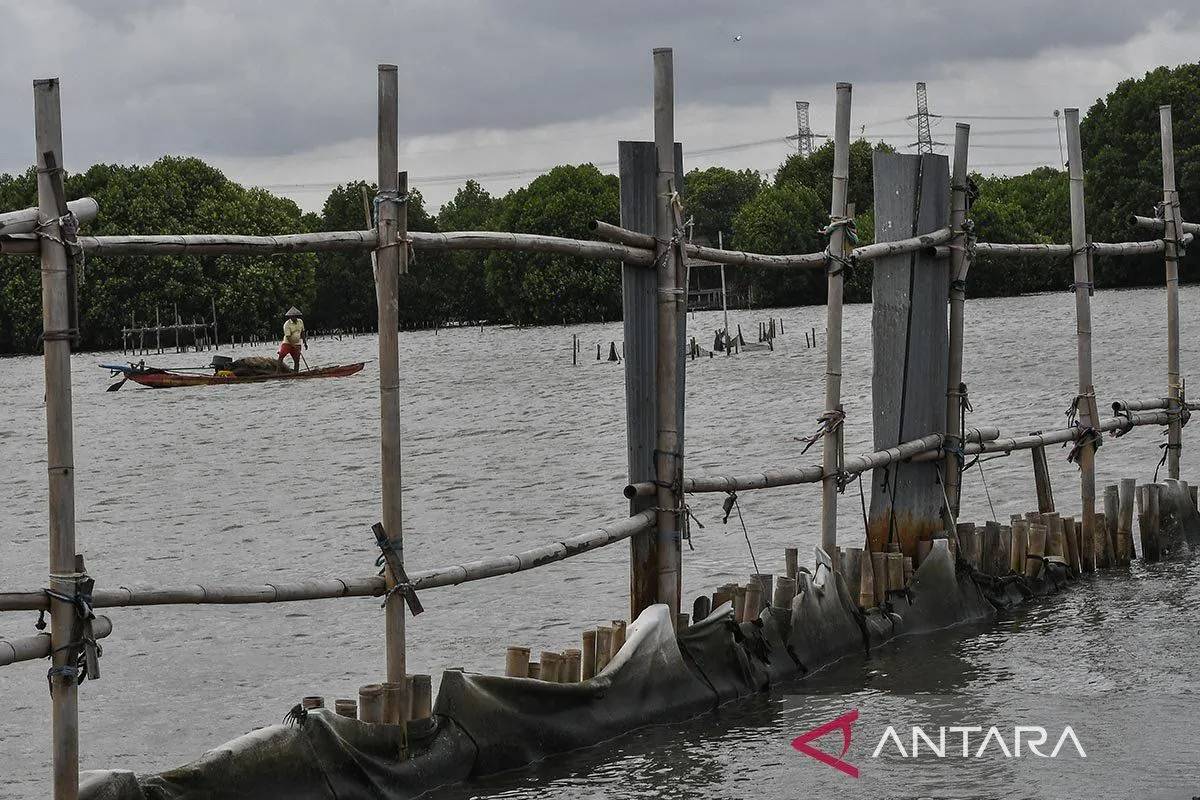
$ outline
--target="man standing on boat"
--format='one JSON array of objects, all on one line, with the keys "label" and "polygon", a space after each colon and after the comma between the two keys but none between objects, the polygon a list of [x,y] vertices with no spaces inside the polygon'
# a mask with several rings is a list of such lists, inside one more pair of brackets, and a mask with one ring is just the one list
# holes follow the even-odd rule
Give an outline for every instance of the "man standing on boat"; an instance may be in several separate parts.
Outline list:
[{"label": "man standing on boat", "polygon": [[290,355],[293,361],[295,371],[299,371],[302,354],[302,348],[307,349],[307,337],[301,313],[294,305],[285,313],[285,321],[283,325],[283,339],[278,352],[278,362],[282,370],[285,356]]}]

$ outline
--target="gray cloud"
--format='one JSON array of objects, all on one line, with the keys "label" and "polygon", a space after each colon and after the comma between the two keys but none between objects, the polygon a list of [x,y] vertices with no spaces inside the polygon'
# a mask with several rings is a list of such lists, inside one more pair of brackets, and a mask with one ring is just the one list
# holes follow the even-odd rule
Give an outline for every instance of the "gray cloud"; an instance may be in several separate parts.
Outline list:
[{"label": "gray cloud", "polygon": [[[772,2],[469,2],[250,2],[167,0],[61,0],[48,6],[57,28],[53,37],[39,36],[35,23],[47,17],[22,3],[10,9],[0,91],[19,107],[33,77],[61,75],[68,148],[89,160],[140,160],[168,151],[247,156],[295,153],[370,133],[374,123],[375,63],[399,63],[403,76],[401,121],[404,136],[429,135],[480,127],[508,130],[589,118],[644,106],[648,102],[650,48],[665,44],[675,47],[679,102],[749,106],[790,85],[940,76],[953,63],[990,58],[1021,60],[1054,46],[1117,44],[1145,28],[1150,17],[1136,5],[1114,2],[886,2],[869,4]],[[19,113],[0,118],[0,136],[29,150],[29,120]],[[8,147],[5,166],[24,162],[20,147]],[[1186,4],[1170,0],[1155,7],[1161,13]]]}]

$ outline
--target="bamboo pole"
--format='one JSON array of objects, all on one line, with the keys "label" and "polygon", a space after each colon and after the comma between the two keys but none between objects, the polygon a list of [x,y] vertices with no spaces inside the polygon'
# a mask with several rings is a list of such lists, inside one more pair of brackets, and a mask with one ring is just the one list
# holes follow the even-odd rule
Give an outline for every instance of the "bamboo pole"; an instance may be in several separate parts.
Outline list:
[{"label": "bamboo pole", "polygon": [[1169,478],[1179,479],[1182,441],[1182,420],[1179,402],[1182,391],[1179,352],[1180,340],[1178,259],[1180,255],[1176,240],[1183,236],[1178,224],[1181,219],[1178,193],[1176,189],[1173,141],[1172,109],[1170,105],[1161,105],[1159,109],[1162,165],[1163,206],[1165,228],[1164,245],[1165,277],[1167,300],[1167,373],[1169,408],[1174,412],[1168,428],[1167,460]]},{"label": "bamboo pole", "polygon": [[[1069,165],[1070,207],[1077,329],[1078,402],[1079,424],[1085,428],[1096,426],[1099,422],[1094,416],[1096,406],[1092,370],[1092,333],[1090,299],[1091,284],[1088,273],[1088,254],[1085,209],[1083,165],[1079,128],[1079,113],[1077,108],[1067,108],[1064,112],[1066,123]],[[1080,447],[1077,462],[1080,469],[1080,487],[1082,511],[1083,541],[1085,551],[1093,552],[1095,531],[1095,444],[1090,442]]]},{"label": "bamboo pole", "polygon": [[[0,638],[0,666],[6,666],[15,663],[46,658],[51,655],[51,635],[46,633],[40,633],[36,635],[14,639],[8,639]],[[99,639],[109,636],[112,631],[112,623],[108,617],[98,616],[92,621],[92,632],[95,638]]]},{"label": "bamboo pole", "polygon": [[[69,301],[67,252],[61,243],[58,207],[54,191],[54,180],[61,177],[47,169],[47,155],[58,170],[63,167],[59,83],[57,79],[34,81],[34,105],[38,200],[38,218],[46,235],[40,239],[46,409],[49,519],[49,567],[51,586],[60,578],[69,580],[75,573],[75,519]],[[53,672],[50,681],[52,700],[53,792],[54,800],[75,800],[78,795],[78,697],[76,680],[67,674],[75,615],[72,603],[55,599],[50,602],[52,659]]]},{"label": "bamboo pole", "polygon": [[[849,146],[852,87],[850,83],[839,82],[836,86],[834,152],[830,217],[831,224],[828,251],[844,260],[847,248],[846,225],[853,221],[846,221],[849,171]],[[827,337],[825,379],[825,417],[829,419],[841,414],[842,338],[843,296],[845,267],[843,261],[831,261],[827,273]],[[843,443],[842,424],[826,429],[822,439],[821,547],[831,554],[837,543],[837,506],[840,457]]]},{"label": "bamboo pole", "polygon": [[658,265],[657,319],[656,398],[657,413],[656,440],[657,521],[656,526],[658,561],[657,601],[668,605],[670,618],[674,623],[679,611],[681,542],[680,537],[681,522],[677,510],[680,500],[675,489],[682,479],[682,458],[678,420],[677,338],[681,296],[678,251],[671,243],[676,237],[675,204],[679,187],[675,186],[673,54],[671,48],[656,48],[653,52],[654,74],[654,138],[657,156],[656,194],[656,261]]},{"label": "bamboo pole", "polygon": [[856,262],[870,261],[889,256],[919,251],[949,242],[953,236],[951,228],[947,227],[913,237],[861,246],[852,250],[849,257]]},{"label": "bamboo pole", "polygon": [[1122,478],[1118,485],[1118,534],[1116,543],[1116,554],[1117,566],[1128,567],[1134,551],[1133,542],[1133,519],[1136,484],[1135,478]]},{"label": "bamboo pole", "polygon": [[[1072,245],[1064,244],[1052,244],[998,243],[978,242],[974,245],[976,254],[1003,257],[1015,257],[1036,256],[1059,258],[1071,255],[1074,249]],[[1092,242],[1091,249],[1093,254],[1101,256],[1127,256],[1151,254],[1164,252],[1163,240],[1110,243],[1106,242]],[[1184,236],[1184,244],[1191,241],[1189,233]]]},{"label": "bamboo pole", "polygon": [[970,125],[957,122],[956,126],[951,186],[950,228],[953,235],[949,276],[949,355],[947,375],[947,390],[945,444],[947,451],[942,470],[948,508],[944,509],[946,530],[952,529],[959,514],[962,461],[957,451],[962,447],[963,421],[962,410],[964,391],[962,382],[965,298],[965,283],[971,264],[969,249],[970,239],[967,227],[967,171]]},{"label": "bamboo pole", "polygon": [[1053,512],[1055,508],[1046,452],[1044,444],[1031,448],[1031,453],[1039,512]]},{"label": "bamboo pole", "polygon": [[[0,213],[0,234],[25,234],[32,233],[36,230],[39,209],[35,206],[20,210]],[[99,209],[98,202],[90,196],[67,202],[67,208],[81,224],[94,220],[98,214]]]},{"label": "bamboo pole", "polygon": [[[379,199],[376,215],[378,248],[376,252],[376,277],[380,395],[381,473],[383,526],[399,560],[403,565],[403,544],[399,354],[398,343],[398,275],[407,271],[407,249],[403,243],[407,233],[406,199],[407,179],[398,174],[398,78],[396,65],[378,66],[378,113],[377,156]],[[385,607],[386,680],[392,683],[404,682],[406,674],[406,655],[404,597],[398,591],[388,595]],[[397,579],[388,569],[386,574],[388,588],[393,587]]]},{"label": "bamboo pole", "polygon": [[[1166,232],[1167,227],[1165,219],[1154,217],[1147,217],[1135,215],[1129,215],[1129,221],[1131,225],[1147,229],[1157,233],[1162,234]],[[1200,223],[1193,223],[1180,220],[1179,225],[1180,230],[1188,234],[1200,234]]]},{"label": "bamboo pole", "polygon": [[[377,575],[353,579],[330,579],[288,583],[234,586],[188,585],[177,587],[103,589],[93,591],[93,607],[97,608],[183,604],[196,605],[273,603],[349,597],[376,597],[386,593],[386,579]],[[417,590],[445,587],[536,568],[616,543],[653,528],[655,517],[651,509],[639,514],[593,531],[513,554],[409,573],[410,583]],[[48,609],[49,603],[45,591],[0,592],[0,611]]]}]

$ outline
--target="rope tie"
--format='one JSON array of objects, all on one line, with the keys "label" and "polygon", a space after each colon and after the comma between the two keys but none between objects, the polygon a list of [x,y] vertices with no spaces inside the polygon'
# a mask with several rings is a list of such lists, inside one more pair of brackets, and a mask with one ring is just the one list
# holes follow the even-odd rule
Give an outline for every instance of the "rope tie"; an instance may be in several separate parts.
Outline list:
[{"label": "rope tie", "polygon": [[[96,680],[100,677],[99,660],[103,652],[93,632],[93,621],[95,617],[92,598],[95,582],[86,572],[51,573],[49,577],[50,587],[42,590],[49,598],[70,604],[74,612],[71,633],[71,641],[52,650],[51,656],[61,652],[67,652],[66,664],[52,667],[47,671],[48,689],[53,693],[53,678],[57,675],[73,681],[78,685],[86,679]],[[44,628],[44,618],[39,613],[39,620],[35,627]]]},{"label": "rope tie", "polygon": [[824,411],[818,418],[818,426],[816,431],[809,436],[793,437],[795,441],[805,442],[806,446],[800,451],[803,456],[817,441],[838,431],[842,426],[846,417],[845,411],[839,409]]},{"label": "rope tie", "polygon": [[748,548],[755,575],[762,573],[758,566],[753,551],[752,543],[740,507],[737,494],[733,491],[729,491],[723,505],[724,516],[721,524],[727,524],[729,518],[732,510],[736,510]]},{"label": "rope tie", "polygon": [[[836,231],[842,230],[846,239],[853,245],[858,245],[859,239],[854,219],[849,217],[837,215],[830,215],[830,222],[824,227],[819,229],[818,233],[826,237],[828,243]],[[843,254],[834,254],[827,245],[823,253],[826,257],[826,269],[828,277],[834,277],[844,273],[851,263]]]},{"label": "rope tie", "polygon": [[424,609],[404,569],[400,554],[387,534],[381,523],[376,523],[372,528],[377,545],[381,552],[375,561],[375,565],[381,568],[379,574],[383,576],[386,571],[390,570],[395,584],[385,592],[381,608],[385,606],[392,595],[397,593],[401,595],[413,616],[423,613]]},{"label": "rope tie", "polygon": [[1074,463],[1081,469],[1079,459],[1087,446],[1092,446],[1094,450],[1099,448],[1103,443],[1102,437],[1097,428],[1075,424],[1079,431],[1078,436],[1072,445],[1067,457],[1068,463]]}]

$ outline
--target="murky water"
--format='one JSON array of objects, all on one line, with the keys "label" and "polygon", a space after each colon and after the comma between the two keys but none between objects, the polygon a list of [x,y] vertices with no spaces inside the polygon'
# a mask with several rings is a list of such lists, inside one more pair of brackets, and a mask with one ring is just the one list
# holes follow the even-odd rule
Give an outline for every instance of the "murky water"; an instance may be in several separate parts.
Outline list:
[{"label": "murky water", "polygon": [[[652,728],[550,763],[445,792],[448,797],[911,797],[1189,797],[1200,794],[1200,648],[1200,565],[1137,565],[1128,577],[1107,576],[979,631],[910,640],[682,726]],[[109,379],[93,365],[106,357],[74,357],[79,547],[99,585],[263,582],[367,573],[376,558],[369,526],[379,518],[377,374],[302,384],[105,393]],[[625,511],[622,367],[594,360],[596,342],[621,341],[620,323],[530,330],[477,329],[403,334],[406,554],[414,569],[514,551],[617,518]],[[83,767],[153,770],[184,763],[215,744],[279,718],[303,694],[352,697],[359,685],[382,678],[382,617],[376,600],[354,599],[267,606],[160,607],[109,611],[117,630],[105,643],[102,680],[85,683],[80,699]],[[628,548],[616,546],[536,571],[423,594],[428,613],[409,623],[409,668],[438,674],[448,666],[499,673],[509,642],[556,650],[573,645],[581,629],[626,614]],[[822,405],[823,348],[805,348],[803,330],[824,325],[824,309],[815,307],[733,315],[749,336],[767,315],[783,316],[786,331],[774,353],[695,361],[688,366],[687,465],[692,474],[749,471],[817,460],[793,438],[809,432]],[[1060,426],[1075,384],[1072,298],[1060,294],[972,302],[968,314],[966,373],[977,423],[1015,433]],[[40,359],[0,360],[0,484],[6,516],[0,539],[0,586],[14,590],[41,587],[46,570],[45,453]],[[1160,396],[1166,381],[1162,291],[1101,292],[1094,299],[1097,390],[1101,398]],[[0,669],[0,796],[24,799],[48,794],[49,716],[43,662]],[[1012,745],[1012,726],[1074,727],[1088,757],[1008,759],[994,747],[984,758],[902,758],[892,749],[870,758],[887,724],[907,735],[913,726],[998,725]],[[780,569],[785,545],[810,550],[818,539],[819,493],[809,486],[741,495],[759,565]],[[685,594],[689,597],[753,571],[742,531],[719,523],[720,496],[695,498],[694,552],[685,552]],[[964,519],[1005,518],[1034,505],[1028,455],[1017,455],[966,474]],[[847,307],[845,385],[849,453],[871,450],[869,306]],[[848,759],[861,769],[857,781],[795,752],[790,739],[853,708],[861,713]],[[1160,453],[1157,431],[1141,429],[1104,447],[1097,462],[1100,486],[1125,476],[1149,480]],[[373,358],[375,340],[317,341],[307,355],[313,363]],[[1051,454],[1058,505],[1077,509],[1076,478],[1062,451]],[[1200,300],[1200,288],[1183,289],[1184,375],[1198,373],[1189,308]],[[843,498],[842,538],[862,540],[854,488]],[[1,615],[0,636],[31,634],[35,613]],[[700,314],[688,322],[701,342],[710,339],[720,314]],[[204,363],[206,354],[162,356],[167,365]],[[583,340],[583,360],[571,366],[571,333]]]}]

